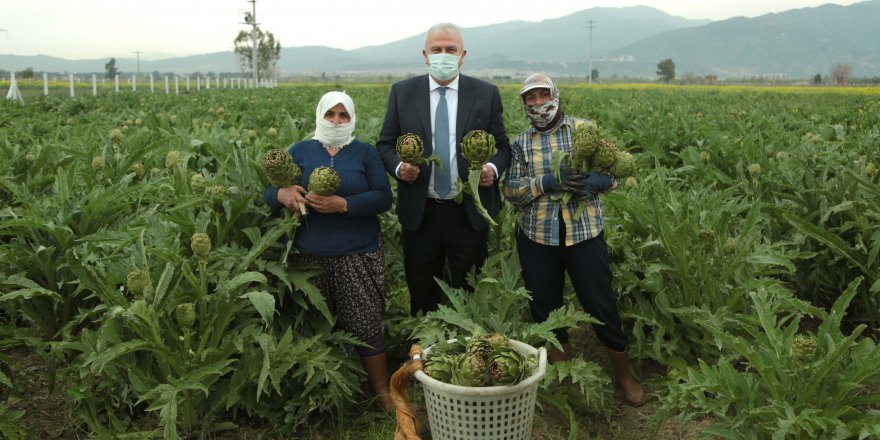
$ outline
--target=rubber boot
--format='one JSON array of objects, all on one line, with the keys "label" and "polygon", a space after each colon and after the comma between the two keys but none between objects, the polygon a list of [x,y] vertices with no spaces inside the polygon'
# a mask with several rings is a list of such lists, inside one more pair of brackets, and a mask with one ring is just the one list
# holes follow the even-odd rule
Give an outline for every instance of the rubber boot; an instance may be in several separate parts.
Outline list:
[{"label": "rubber boot", "polygon": [[395,408],[390,397],[389,378],[386,353],[373,356],[361,357],[362,365],[368,376],[368,382],[372,391],[377,398],[377,402],[384,411],[389,412]]},{"label": "rubber boot", "polygon": [[621,388],[623,392],[624,402],[630,406],[637,407],[645,403],[647,395],[641,385],[635,380],[630,371],[630,363],[626,352],[619,352],[606,348],[614,373],[615,381]]},{"label": "rubber boot", "polygon": [[571,348],[570,343],[567,342],[562,344],[562,351],[554,346],[549,346],[547,353],[547,357],[550,363],[561,361],[566,361],[571,359]]}]

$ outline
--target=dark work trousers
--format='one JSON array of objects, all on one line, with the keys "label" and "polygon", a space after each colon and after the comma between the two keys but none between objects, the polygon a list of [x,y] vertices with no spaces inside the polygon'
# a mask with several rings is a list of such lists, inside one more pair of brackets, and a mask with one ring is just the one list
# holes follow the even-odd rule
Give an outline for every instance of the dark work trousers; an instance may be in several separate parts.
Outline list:
[{"label": "dark work trousers", "polygon": [[[472,268],[482,266],[488,254],[487,242],[488,228],[481,231],[474,230],[469,221],[463,204],[452,201],[439,201],[429,198],[426,203],[425,213],[419,229],[415,231],[402,230],[402,242],[406,281],[409,289],[411,314],[436,310],[443,294],[434,277],[441,279],[454,288],[468,288],[465,277]],[[448,277],[443,276],[444,266],[448,259],[450,272]]]},{"label": "dark work trousers", "polygon": [[[517,248],[526,288],[531,292],[530,308],[534,319],[538,322],[544,322],[551,312],[563,306],[563,296],[565,281],[565,273],[567,272],[577,296],[584,310],[598,320],[602,321],[604,325],[594,324],[593,328],[600,342],[605,346],[619,352],[625,351],[627,341],[617,309],[616,298],[612,289],[612,274],[610,270],[607,246],[604,240],[604,233],[571,246],[565,246],[565,228],[563,224],[560,235],[560,246],[550,246],[537,243],[528,238],[521,230],[517,230]],[[564,329],[555,331],[556,336],[562,344],[568,341],[568,332]]]}]

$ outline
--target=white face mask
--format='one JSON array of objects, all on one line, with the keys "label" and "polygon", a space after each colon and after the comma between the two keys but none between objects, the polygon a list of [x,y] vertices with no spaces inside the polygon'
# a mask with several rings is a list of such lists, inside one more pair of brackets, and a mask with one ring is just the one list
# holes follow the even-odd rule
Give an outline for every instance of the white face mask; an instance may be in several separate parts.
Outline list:
[{"label": "white face mask", "polygon": [[354,138],[352,134],[354,130],[354,124],[350,122],[342,124],[334,124],[324,119],[320,119],[316,121],[316,129],[314,138],[329,146],[338,147],[342,147],[350,143]]},{"label": "white face mask", "polygon": [[441,53],[428,55],[429,64],[428,69],[429,74],[437,81],[447,81],[453,79],[459,72],[459,68],[460,56],[453,55],[451,54]]}]

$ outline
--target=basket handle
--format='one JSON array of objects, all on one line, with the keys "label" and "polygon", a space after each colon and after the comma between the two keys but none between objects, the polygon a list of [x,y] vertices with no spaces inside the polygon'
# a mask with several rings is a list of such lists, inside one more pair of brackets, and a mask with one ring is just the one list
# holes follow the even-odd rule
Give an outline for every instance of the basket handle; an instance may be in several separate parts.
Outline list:
[{"label": "basket handle", "polygon": [[410,380],[416,372],[423,370],[422,351],[419,345],[414,344],[410,349],[409,354],[409,360],[403,364],[391,377],[391,398],[396,410],[397,425],[394,436],[394,440],[420,440],[419,434],[420,430],[418,421],[410,405],[407,388]]}]

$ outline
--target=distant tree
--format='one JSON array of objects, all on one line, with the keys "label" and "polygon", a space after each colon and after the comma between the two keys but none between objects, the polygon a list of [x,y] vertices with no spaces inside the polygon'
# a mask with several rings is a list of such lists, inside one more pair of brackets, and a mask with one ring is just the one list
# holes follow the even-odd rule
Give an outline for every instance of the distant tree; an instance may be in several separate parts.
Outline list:
[{"label": "distant tree", "polygon": [[814,85],[821,85],[822,83],[822,78],[821,74],[817,73],[813,78],[813,81],[812,81]]},{"label": "distant tree", "polygon": [[[275,74],[275,67],[276,63],[280,58],[281,45],[280,41],[275,39],[274,35],[270,32],[264,32],[257,27],[257,59],[258,79],[265,79],[271,77]],[[251,70],[253,65],[252,36],[252,32],[241,30],[234,41],[235,52],[239,59],[243,70]]]},{"label": "distant tree", "polygon": [[106,78],[111,79],[115,78],[115,76],[122,73],[116,68],[116,62],[115,58],[111,58],[105,65],[106,74]]},{"label": "distant tree", "polygon": [[593,68],[591,72],[591,82],[597,82],[599,78],[599,73],[598,69]]},{"label": "distant tree", "polygon": [[852,67],[848,64],[838,64],[833,66],[830,72],[830,76],[832,81],[836,84],[841,85],[846,85],[852,75]]},{"label": "distant tree", "polygon": [[19,78],[22,79],[33,79],[35,75],[34,73],[34,69],[31,67],[27,67],[27,68],[18,73]]},{"label": "distant tree", "polygon": [[660,78],[663,82],[668,83],[675,79],[675,64],[671,58],[668,58],[658,63],[656,73]]}]

